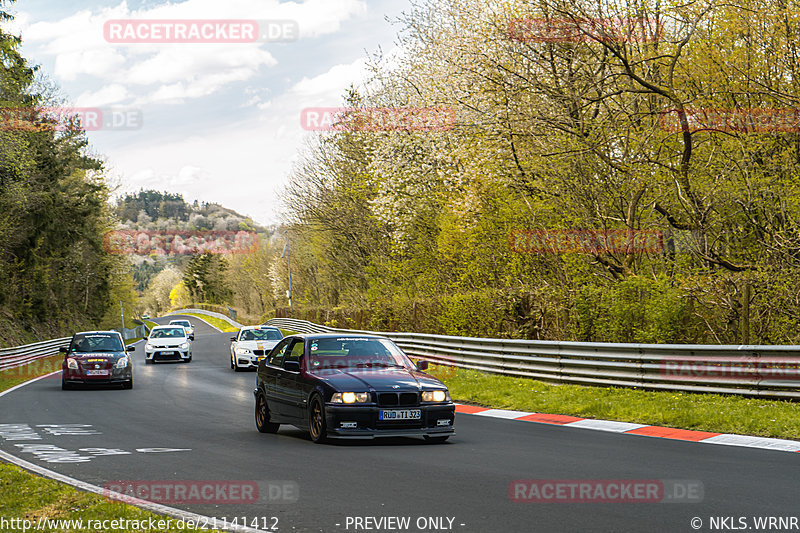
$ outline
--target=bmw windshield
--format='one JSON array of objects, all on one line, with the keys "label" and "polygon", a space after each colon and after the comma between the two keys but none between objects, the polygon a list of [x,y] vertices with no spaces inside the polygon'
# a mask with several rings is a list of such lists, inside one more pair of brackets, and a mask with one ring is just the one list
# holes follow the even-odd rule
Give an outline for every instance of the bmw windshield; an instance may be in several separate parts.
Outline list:
[{"label": "bmw windshield", "polygon": [[308,358],[308,369],[312,371],[329,369],[378,368],[402,368],[408,370],[415,370],[415,366],[411,362],[392,342],[385,339],[359,338],[353,337],[348,338],[314,339],[309,346],[310,352]]},{"label": "bmw windshield", "polygon": [[242,331],[239,341],[246,341],[257,340],[274,341],[281,340],[283,337],[279,330],[272,329],[251,329]]}]

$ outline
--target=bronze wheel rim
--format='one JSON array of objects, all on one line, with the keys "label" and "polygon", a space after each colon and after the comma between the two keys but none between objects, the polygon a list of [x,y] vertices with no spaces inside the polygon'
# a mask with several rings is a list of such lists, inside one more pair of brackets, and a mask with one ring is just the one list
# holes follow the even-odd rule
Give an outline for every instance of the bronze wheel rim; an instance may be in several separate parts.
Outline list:
[{"label": "bronze wheel rim", "polygon": [[259,426],[263,426],[265,421],[266,415],[266,408],[265,403],[263,397],[259,396],[258,403],[257,416],[257,422]]},{"label": "bronze wheel rim", "polygon": [[322,427],[322,412],[320,404],[316,399],[312,405],[312,411],[310,423],[310,428],[312,436],[316,438],[320,436]]}]

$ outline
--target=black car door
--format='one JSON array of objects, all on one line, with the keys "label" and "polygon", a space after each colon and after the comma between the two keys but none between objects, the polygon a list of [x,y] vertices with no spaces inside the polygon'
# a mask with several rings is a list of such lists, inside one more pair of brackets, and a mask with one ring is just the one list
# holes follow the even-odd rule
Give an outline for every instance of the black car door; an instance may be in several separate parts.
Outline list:
[{"label": "black car door", "polygon": [[282,370],[283,361],[286,354],[295,340],[291,338],[287,338],[277,345],[272,351],[268,360],[263,368],[263,374],[259,374],[263,383],[270,412],[280,417],[285,410],[284,406],[285,401],[279,389],[277,380],[278,375]]},{"label": "black car door", "polygon": [[303,384],[299,368],[302,363],[301,360],[304,354],[304,339],[298,339],[286,352],[281,370],[278,373],[277,381],[278,385],[277,388],[284,397],[285,415],[294,419],[299,420],[303,418],[304,406],[303,401],[305,397],[303,389]]}]

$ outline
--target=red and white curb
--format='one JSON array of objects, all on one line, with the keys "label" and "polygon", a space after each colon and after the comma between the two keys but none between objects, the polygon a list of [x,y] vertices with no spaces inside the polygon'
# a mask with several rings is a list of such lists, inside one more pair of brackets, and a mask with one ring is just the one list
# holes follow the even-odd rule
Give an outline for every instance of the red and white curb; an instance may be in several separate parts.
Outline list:
[{"label": "red and white curb", "polygon": [[460,404],[456,404],[456,412],[463,414],[564,426],[669,439],[723,445],[739,446],[793,452],[800,452],[800,441],[700,431],[688,430],[624,422],[590,419],[564,415],[524,412],[489,408]]}]

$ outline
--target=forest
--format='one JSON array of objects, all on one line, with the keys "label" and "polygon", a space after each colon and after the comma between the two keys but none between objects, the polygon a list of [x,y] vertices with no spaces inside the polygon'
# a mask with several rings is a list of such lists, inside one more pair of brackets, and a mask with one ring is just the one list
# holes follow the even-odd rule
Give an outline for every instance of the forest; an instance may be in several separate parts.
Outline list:
[{"label": "forest", "polygon": [[[596,341],[797,344],[800,309],[800,205],[798,201],[798,131],[800,6],[794,1],[618,2],[479,0],[418,0],[397,24],[399,53],[372,56],[369,82],[349,90],[342,105],[351,110],[311,140],[286,189],[286,223],[291,244],[294,309],[280,308],[279,313],[374,329],[398,329],[465,335]],[[509,237],[522,232],[576,232],[655,232],[664,244],[656,249],[622,248],[537,251],[514,248]],[[456,120],[427,128],[412,120],[375,121],[376,110],[433,109],[450,109]],[[278,263],[279,274],[287,285],[287,265]]]}]

